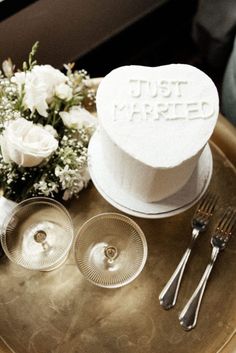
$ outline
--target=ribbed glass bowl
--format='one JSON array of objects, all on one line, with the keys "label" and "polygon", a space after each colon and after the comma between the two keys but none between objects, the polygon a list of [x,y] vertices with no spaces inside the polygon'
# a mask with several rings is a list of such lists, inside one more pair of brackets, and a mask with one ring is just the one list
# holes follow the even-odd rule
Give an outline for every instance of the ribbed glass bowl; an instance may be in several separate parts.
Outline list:
[{"label": "ribbed glass bowl", "polygon": [[86,279],[99,286],[109,288],[115,288],[123,286],[134,280],[141,272],[145,264],[147,256],[147,244],[144,234],[138,225],[128,217],[117,213],[103,213],[92,218],[85,222],[77,234],[74,245],[74,253],[76,262],[79,269]]},{"label": "ribbed glass bowl", "polygon": [[35,197],[24,201],[20,203],[13,209],[11,213],[6,219],[4,223],[1,241],[4,252],[11,261],[25,268],[33,270],[49,271],[61,265],[66,259],[73,242],[73,225],[69,214],[63,205],[56,201],[45,197]]}]

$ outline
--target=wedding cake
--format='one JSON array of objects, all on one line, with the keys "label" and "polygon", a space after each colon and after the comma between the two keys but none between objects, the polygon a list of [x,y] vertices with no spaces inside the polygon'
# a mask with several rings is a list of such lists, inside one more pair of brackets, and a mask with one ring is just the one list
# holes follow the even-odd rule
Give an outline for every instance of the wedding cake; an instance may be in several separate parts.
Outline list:
[{"label": "wedding cake", "polygon": [[99,122],[99,131],[104,163],[118,189],[125,191],[136,198],[151,203],[164,199],[180,190],[187,182],[191,176],[202,153],[212,133],[217,120],[219,109],[219,102],[217,90],[211,79],[204,73],[193,66],[182,64],[174,64],[158,67],[129,66],[119,67],[108,74],[102,81],[97,92],[97,111]]}]

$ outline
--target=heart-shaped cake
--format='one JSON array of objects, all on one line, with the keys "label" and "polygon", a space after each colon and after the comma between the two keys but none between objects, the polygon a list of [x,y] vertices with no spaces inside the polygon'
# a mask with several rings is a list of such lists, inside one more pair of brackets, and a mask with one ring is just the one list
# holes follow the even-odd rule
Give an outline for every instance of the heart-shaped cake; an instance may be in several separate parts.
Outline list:
[{"label": "heart-shaped cake", "polygon": [[217,90],[211,79],[201,71],[193,66],[182,64],[173,64],[159,67],[126,66],[115,69],[102,80],[97,93],[97,111],[100,127],[101,143],[103,148],[104,162],[109,170],[112,178],[116,180],[117,186],[145,202],[155,202],[171,195],[179,190],[189,179],[203,150],[211,135],[215,126],[219,111],[219,102]]}]

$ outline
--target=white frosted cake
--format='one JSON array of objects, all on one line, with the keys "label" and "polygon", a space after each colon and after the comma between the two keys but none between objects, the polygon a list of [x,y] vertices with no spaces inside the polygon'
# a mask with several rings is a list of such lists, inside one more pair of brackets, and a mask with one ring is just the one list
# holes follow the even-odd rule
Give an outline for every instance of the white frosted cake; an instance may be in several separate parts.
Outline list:
[{"label": "white frosted cake", "polygon": [[180,190],[190,178],[201,154],[211,135],[215,126],[219,110],[219,102],[217,90],[211,79],[200,70],[192,66],[181,64],[174,64],[154,68],[138,66],[126,66],[115,69],[102,80],[97,93],[97,112],[99,120],[100,140],[105,165],[118,188],[125,190],[128,194],[146,202],[154,202],[164,199]]}]

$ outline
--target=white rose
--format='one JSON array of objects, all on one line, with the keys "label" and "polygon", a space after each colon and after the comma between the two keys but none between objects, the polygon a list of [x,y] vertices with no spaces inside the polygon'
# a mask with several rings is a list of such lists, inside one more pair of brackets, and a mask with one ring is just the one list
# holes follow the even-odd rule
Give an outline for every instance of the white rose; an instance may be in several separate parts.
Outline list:
[{"label": "white rose", "polygon": [[8,121],[2,136],[1,135],[0,143],[3,156],[5,162],[14,162],[19,165],[25,167],[33,167],[39,165],[44,159],[48,157],[57,149],[58,145],[58,141],[53,137],[51,133],[46,130],[42,125],[37,125],[23,118],[12,120],[13,121]]},{"label": "white rose", "polygon": [[[52,99],[53,96],[55,92],[55,87],[60,84],[68,81],[68,78],[62,72],[57,69],[54,68],[50,65],[35,65],[29,74],[31,74],[29,77],[31,76],[31,80],[36,82],[39,86],[43,86],[46,91],[48,100]],[[27,85],[27,81],[26,79],[26,83]]]},{"label": "white rose", "polygon": [[11,79],[12,82],[16,83],[19,93],[23,92],[22,91],[23,86],[25,83],[26,77],[26,73],[24,72],[16,72],[14,76]]},{"label": "white rose", "polygon": [[52,136],[57,137],[58,137],[58,134],[55,128],[54,129],[52,125],[46,125],[45,124],[44,129],[49,132]]},{"label": "white rose", "polygon": [[60,112],[60,117],[62,118],[64,125],[70,128],[81,129],[79,128],[86,127],[92,127],[96,126],[96,118],[90,113],[85,109],[77,106],[73,106],[69,111],[70,112]]},{"label": "white rose", "polygon": [[23,102],[26,108],[29,108],[33,113],[36,109],[41,116],[47,117],[48,113],[47,114],[48,105],[51,101],[55,93],[56,87],[62,83],[66,83],[68,80],[67,76],[66,76],[58,70],[49,65],[35,65],[32,70],[25,73],[21,72],[16,74],[11,80],[17,84],[19,91],[21,91],[23,83],[25,93],[24,97]]},{"label": "white rose", "polygon": [[62,83],[57,86],[56,85],[55,92],[56,96],[61,99],[63,100],[67,100],[67,101],[71,99],[72,97],[72,89],[68,84]]}]

